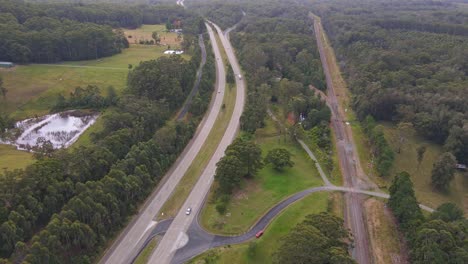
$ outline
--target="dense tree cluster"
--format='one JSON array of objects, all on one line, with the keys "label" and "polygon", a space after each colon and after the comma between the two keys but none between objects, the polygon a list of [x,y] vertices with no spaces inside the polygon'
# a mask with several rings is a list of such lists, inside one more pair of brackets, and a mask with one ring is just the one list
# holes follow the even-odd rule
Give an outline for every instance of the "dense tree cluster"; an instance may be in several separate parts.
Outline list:
[{"label": "dense tree cluster", "polygon": [[220,214],[223,214],[230,199],[230,195],[235,189],[240,188],[245,178],[251,178],[255,176],[258,170],[260,170],[263,166],[262,153],[260,147],[252,141],[240,138],[238,138],[226,149],[225,156],[215,165],[217,166],[215,175],[215,179],[218,187],[216,191],[217,201],[216,208]]},{"label": "dense tree cluster", "polygon": [[452,153],[443,153],[433,165],[432,173],[431,178],[433,187],[440,190],[447,190],[451,181],[454,177],[455,172],[456,160]]},{"label": "dense tree cluster", "polygon": [[[292,93],[297,92],[298,96],[308,97],[309,93],[307,87],[312,84],[320,89],[325,89],[325,84],[320,59],[316,47],[316,43],[313,37],[312,27],[307,10],[297,3],[280,1],[269,1],[267,5],[262,1],[249,2],[245,1],[234,1],[229,4],[218,3],[210,7],[199,5],[209,11],[205,14],[216,23],[220,22],[225,27],[229,27],[241,20],[239,24],[231,34],[232,42],[238,52],[240,61],[245,72],[245,77],[249,82],[249,87],[246,106],[241,121],[241,128],[245,131],[252,133],[258,128],[264,126],[268,101],[278,102],[282,90],[293,89],[285,93]],[[231,82],[238,73],[234,73],[229,69],[228,77]],[[279,80],[285,80],[283,84],[290,80],[292,86],[281,85]],[[284,104],[287,108],[290,102],[288,98]],[[237,2],[242,2],[242,9]],[[245,10],[245,17],[241,14]],[[305,117],[309,111],[303,113]]]},{"label": "dense tree cluster", "polygon": [[328,213],[321,213],[306,216],[305,220],[292,229],[282,240],[280,247],[274,255],[274,263],[288,264],[297,263],[343,264],[352,264],[356,262],[349,256],[347,251],[348,243],[350,236],[348,230],[344,227],[344,223],[342,219]]},{"label": "dense tree cluster", "polygon": [[[59,105],[64,108],[73,107],[91,108],[112,102],[115,106],[107,110],[103,117],[102,129],[91,136],[93,144],[68,150],[60,150],[43,157],[25,170],[5,171],[0,177],[0,257],[10,257],[14,261],[26,261],[30,263],[89,263],[109,240],[135,211],[136,206],[147,196],[178,156],[192,136],[207,104],[199,104],[198,114],[188,121],[178,122],[168,120],[184,102],[188,87],[192,87],[195,73],[188,68],[200,61],[200,53],[196,52],[190,62],[184,62],[176,56],[166,59],[162,59],[134,68],[144,79],[148,79],[141,71],[142,67],[147,70],[146,75],[152,75],[155,69],[162,69],[164,65],[170,69],[183,69],[182,74],[163,70],[157,73],[174,87],[164,86],[168,89],[185,89],[179,98],[149,97],[138,93],[139,90],[129,88],[120,99],[110,90],[104,98],[97,92],[96,87],[78,88],[67,98],[58,99]],[[209,101],[215,76],[213,59],[211,54],[208,58],[210,67],[205,68],[202,83],[196,96]]]},{"label": "dense tree cluster", "polygon": [[368,137],[371,145],[371,149],[372,153],[375,157],[376,165],[376,169],[380,176],[388,176],[389,173],[394,161],[394,153],[384,135],[382,127],[376,124],[376,123],[372,116],[367,116],[363,123],[363,127],[364,131]]},{"label": "dense tree cluster", "polygon": [[52,111],[61,111],[67,109],[100,109],[115,105],[116,105],[118,98],[115,90],[112,86],[108,87],[107,92],[107,96],[102,96],[99,88],[95,85],[89,85],[85,88],[78,87],[73,91],[75,92],[71,92],[69,97],[67,98],[60,94],[55,105],[52,109]]},{"label": "dense tree cluster", "polygon": [[180,56],[170,56],[168,57],[161,57],[156,60],[144,61],[139,66],[129,73],[128,80],[128,85],[129,91],[139,96],[149,98],[153,100],[163,100],[167,102],[172,109],[180,103],[180,100],[184,98],[184,94],[188,93],[192,87],[198,65],[195,61],[188,62]]},{"label": "dense tree cluster", "polygon": [[468,249],[466,245],[468,238],[468,220],[464,218],[463,211],[453,204],[449,203],[440,205],[426,220],[419,207],[414,192],[409,173],[403,172],[396,176],[390,189],[390,199],[388,203],[399,223],[401,229],[404,233],[410,247],[410,252],[411,262],[419,264],[426,263],[435,263],[439,264],[450,263],[468,263]]},{"label": "dense tree cluster", "polygon": [[269,151],[266,156],[264,160],[266,164],[272,164],[275,169],[277,170],[281,170],[285,167],[293,167],[294,163],[291,159],[291,154],[287,149],[281,148],[277,148]]},{"label": "dense tree cluster", "polygon": [[460,163],[468,163],[468,103],[468,60],[468,38],[467,34],[468,14],[464,9],[458,8],[456,3],[433,1],[377,1],[337,1],[318,1],[313,6],[321,17],[327,32],[330,36],[341,65],[354,96],[354,107],[361,121],[369,114],[378,120],[385,120],[412,123],[418,134],[444,146],[447,151],[452,152]]},{"label": "dense tree cluster", "polygon": [[67,60],[77,60],[94,59],[115,54],[128,47],[129,43],[121,30],[114,30],[121,27],[135,28],[144,24],[155,24],[166,23],[170,25],[176,24],[189,34],[188,41],[184,44],[189,44],[193,34],[202,32],[204,28],[201,17],[188,12],[181,7],[160,5],[156,6],[140,5],[98,4],[42,3],[28,3],[18,0],[0,0],[0,60],[24,63],[33,62],[49,63]]}]

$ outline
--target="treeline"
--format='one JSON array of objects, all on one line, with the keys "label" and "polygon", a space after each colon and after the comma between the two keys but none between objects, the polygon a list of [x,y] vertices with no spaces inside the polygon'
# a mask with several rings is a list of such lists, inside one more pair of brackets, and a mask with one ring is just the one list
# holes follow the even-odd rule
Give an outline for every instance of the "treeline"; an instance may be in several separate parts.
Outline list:
[{"label": "treeline", "polygon": [[114,88],[110,85],[107,89],[107,96],[102,96],[101,91],[98,86],[94,85],[89,85],[85,88],[77,87],[73,92],[69,94],[71,95],[67,98],[60,94],[56,102],[51,111],[56,112],[62,111],[66,109],[100,109],[105,108],[116,105],[118,100],[117,94]]},{"label": "treeline", "polygon": [[10,0],[0,0],[0,60],[24,63],[33,62],[49,63],[61,61],[94,59],[113,55],[128,47],[129,43],[121,30],[114,30],[121,27],[135,28],[145,24],[180,24],[191,40],[190,36],[204,31],[203,20],[198,16],[188,12],[181,7],[160,5],[156,6],[140,5],[97,4],[41,3],[26,3],[22,1]]},{"label": "treeline", "polygon": [[411,123],[419,135],[439,144],[443,144],[445,150],[453,153],[459,163],[468,163],[468,103],[468,60],[468,36],[464,33],[468,17],[468,13],[454,4],[422,1],[399,1],[390,3],[385,1],[348,2],[342,1],[321,1],[313,5],[322,19],[327,32],[330,36],[341,65],[354,96],[353,107],[361,121],[371,114],[377,121],[386,121]]},{"label": "treeline", "polygon": [[[296,3],[271,1],[267,4],[261,1],[253,3],[243,3],[242,8],[245,9],[246,15],[231,35],[231,40],[237,51],[249,86],[247,101],[244,113],[241,119],[241,128],[245,131],[252,133],[259,127],[263,127],[268,103],[281,103],[287,111],[295,111],[297,121],[301,114],[306,117],[312,109],[312,104],[306,105],[313,93],[309,91],[308,85],[312,84],[320,89],[325,89],[325,84],[319,56],[314,38],[311,24],[306,10]],[[239,7],[232,7],[233,10]]]},{"label": "treeline", "polygon": [[[135,207],[155,186],[192,136],[200,117],[192,118],[190,122],[166,122],[185,101],[184,93],[177,97],[147,97],[148,91],[154,91],[159,83],[147,86],[129,80],[128,89],[124,96],[118,99],[111,96],[117,107],[109,109],[103,117],[103,128],[92,136],[93,144],[68,151],[61,150],[44,157],[24,170],[6,171],[0,177],[0,257],[10,257],[15,262],[26,261],[30,263],[89,263],[118,229],[124,224],[127,217],[134,213]],[[134,76],[138,74],[144,79],[149,79],[156,68],[160,79],[167,80],[172,87],[165,85],[164,89],[188,91],[194,83],[197,55],[190,63],[177,56],[161,58],[135,68],[129,75]],[[67,102],[87,103],[88,95],[95,95],[95,86],[84,89],[79,88]],[[204,84],[205,96],[208,92],[209,86]],[[207,77],[206,82],[212,81],[214,77]],[[30,243],[26,243],[39,230]],[[174,68],[182,72],[176,74]],[[149,70],[146,74],[141,69]]]},{"label": "treeline", "polygon": [[18,22],[22,24],[32,17],[48,17],[58,19],[66,19],[84,23],[104,24],[114,27],[119,27],[136,28],[144,24],[163,24],[170,20],[186,17],[187,15],[192,16],[187,11],[180,7],[175,5],[142,5],[110,3],[66,3],[62,2],[50,3],[27,3],[21,0],[0,0],[0,13],[10,13],[17,18]]},{"label": "treeline", "polygon": [[394,153],[385,137],[382,127],[376,124],[375,119],[371,116],[367,116],[365,120],[362,123],[364,131],[368,137],[371,147],[372,154],[374,155],[376,163],[376,169],[380,176],[388,176],[394,161]]},{"label": "treeline", "polygon": [[383,28],[388,29],[399,29],[419,31],[426,32],[431,32],[441,34],[457,35],[468,36],[468,26],[455,24],[426,23],[422,23],[416,20],[404,20],[388,19],[386,20],[378,20],[374,21],[375,24]]},{"label": "treeline", "polygon": [[75,60],[96,59],[101,57],[110,56],[120,52],[129,45],[122,31],[113,31],[111,27],[107,26],[88,23],[81,23],[69,20],[62,20],[46,17],[33,17],[27,20],[23,24],[19,24],[16,17],[9,13],[0,13],[0,60],[24,63],[31,62],[39,62],[50,63],[65,60]]},{"label": "treeline", "polygon": [[390,190],[390,197],[388,204],[399,222],[399,226],[405,235],[407,241],[410,248],[410,254],[411,262],[416,264],[429,263],[441,264],[446,263],[452,264],[464,263],[468,263],[468,250],[466,243],[468,236],[468,221],[464,216],[463,211],[455,205],[451,203],[442,204],[427,219],[422,213],[417,202],[410,177],[409,173],[403,172],[395,176]]},{"label": "treeline", "polygon": [[289,263],[318,263],[341,264],[351,264],[356,263],[348,253],[348,242],[351,238],[349,231],[345,228],[343,219],[328,213],[307,215],[303,221],[297,225],[285,236],[281,239],[282,241],[278,249],[273,255],[273,261],[278,264]]}]

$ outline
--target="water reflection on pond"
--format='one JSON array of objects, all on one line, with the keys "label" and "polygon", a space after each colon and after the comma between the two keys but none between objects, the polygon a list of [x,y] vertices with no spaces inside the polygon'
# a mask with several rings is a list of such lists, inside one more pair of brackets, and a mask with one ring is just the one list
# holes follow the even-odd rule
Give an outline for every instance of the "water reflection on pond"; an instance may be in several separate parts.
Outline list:
[{"label": "water reflection on pond", "polygon": [[27,119],[16,123],[16,128],[21,132],[17,138],[4,143],[15,145],[20,149],[29,149],[37,144],[38,139],[47,140],[51,142],[54,148],[60,148],[67,147],[74,143],[82,133],[94,123],[98,117],[98,113],[85,113],[78,111],[69,111],[60,113],[48,115],[37,118]]}]

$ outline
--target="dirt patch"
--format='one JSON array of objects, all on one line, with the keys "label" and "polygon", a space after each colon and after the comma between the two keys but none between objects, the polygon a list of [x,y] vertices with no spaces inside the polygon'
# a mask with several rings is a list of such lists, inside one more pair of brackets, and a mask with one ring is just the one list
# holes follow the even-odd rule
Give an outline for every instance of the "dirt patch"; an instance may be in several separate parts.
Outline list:
[{"label": "dirt patch", "polygon": [[382,201],[372,198],[365,200],[364,206],[366,213],[366,221],[368,227],[373,257],[373,262],[380,264],[404,264],[409,263],[406,251],[405,243],[397,228],[396,222],[392,214]]},{"label": "dirt patch", "polygon": [[7,68],[0,68],[0,72],[11,72],[16,70],[17,66],[13,66],[15,67]]},{"label": "dirt patch", "polygon": [[250,179],[247,179],[245,182],[245,186],[242,188],[237,190],[233,193],[233,197],[232,201],[235,202],[237,202],[241,200],[248,199],[248,195],[254,193],[258,192],[259,188],[260,188],[258,182],[255,181]]}]

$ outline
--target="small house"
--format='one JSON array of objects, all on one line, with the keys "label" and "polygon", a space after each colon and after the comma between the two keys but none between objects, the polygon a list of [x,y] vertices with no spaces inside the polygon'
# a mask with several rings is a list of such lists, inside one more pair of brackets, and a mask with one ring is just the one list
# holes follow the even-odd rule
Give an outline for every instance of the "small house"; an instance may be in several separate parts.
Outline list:
[{"label": "small house", "polygon": [[0,62],[0,68],[11,68],[15,66],[14,63],[10,62]]}]

